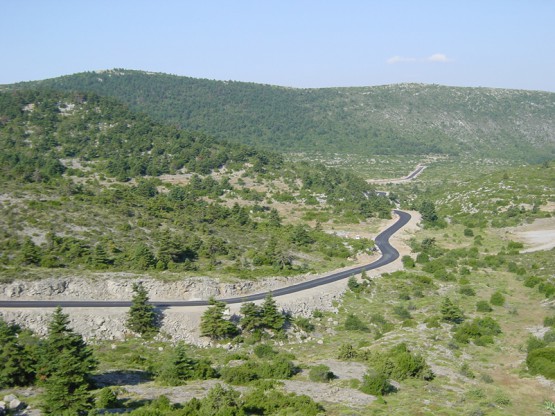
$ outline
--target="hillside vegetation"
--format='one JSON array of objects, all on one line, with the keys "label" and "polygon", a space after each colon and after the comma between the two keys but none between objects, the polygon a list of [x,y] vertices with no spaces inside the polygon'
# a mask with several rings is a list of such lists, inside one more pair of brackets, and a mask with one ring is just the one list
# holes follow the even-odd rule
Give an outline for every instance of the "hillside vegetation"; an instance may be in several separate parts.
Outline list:
[{"label": "hillside vegetation", "polygon": [[[314,268],[333,267],[359,252],[371,251],[373,244],[370,240],[344,239],[327,232],[322,224],[332,219],[356,222],[372,217],[389,218],[391,207],[389,199],[377,195],[371,186],[352,174],[306,163],[286,163],[276,154],[218,141],[199,133],[192,133],[151,121],[147,116],[135,114],[112,99],[94,95],[27,90],[0,94],[0,165],[2,192],[0,203],[2,231],[0,235],[1,262],[7,275],[20,275],[20,267],[134,270],[217,271],[243,277],[271,274],[301,273]],[[284,219],[284,207],[300,211]],[[311,225],[298,219],[304,215],[308,219],[321,221]]]},{"label": "hillside vegetation", "polygon": [[36,82],[15,84],[4,88],[48,87],[68,91],[91,91],[121,99],[134,108],[147,113],[157,120],[189,129],[203,131],[218,138],[287,152],[318,151],[368,155],[465,154],[531,161],[539,161],[552,158],[555,150],[555,94],[546,92],[477,88],[459,88],[434,85],[406,84],[371,87],[299,89],[230,81],[217,81],[120,69],[107,71],[82,73]]}]

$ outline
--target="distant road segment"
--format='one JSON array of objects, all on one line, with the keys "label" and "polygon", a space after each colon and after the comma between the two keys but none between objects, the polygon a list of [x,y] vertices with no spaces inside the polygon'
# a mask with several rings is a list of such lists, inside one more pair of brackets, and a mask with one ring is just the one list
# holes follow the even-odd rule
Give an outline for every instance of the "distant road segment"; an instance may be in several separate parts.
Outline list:
[{"label": "distant road segment", "polygon": [[[394,261],[399,257],[399,253],[389,242],[390,237],[410,221],[411,215],[404,211],[394,210],[394,213],[398,215],[399,219],[375,238],[375,243],[381,253],[381,257],[370,264],[356,267],[319,278],[289,286],[278,289],[245,296],[222,299],[219,300],[229,304],[248,302],[264,299],[270,292],[274,298],[325,285],[355,275],[364,271],[372,270],[386,265]],[[131,301],[65,301],[55,300],[35,301],[1,300],[0,308],[50,308],[57,307],[72,308],[81,307],[86,308],[97,307],[101,308],[114,307],[130,307]],[[155,301],[150,303],[158,307],[185,306],[204,306],[210,303],[206,300],[192,300],[188,301]]]}]

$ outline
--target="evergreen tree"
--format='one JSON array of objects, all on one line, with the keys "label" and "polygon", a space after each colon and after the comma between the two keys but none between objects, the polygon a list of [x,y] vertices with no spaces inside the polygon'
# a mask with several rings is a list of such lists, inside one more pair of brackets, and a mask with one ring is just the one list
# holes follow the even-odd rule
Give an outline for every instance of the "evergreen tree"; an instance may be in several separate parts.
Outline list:
[{"label": "evergreen tree", "polygon": [[132,289],[134,294],[132,300],[132,304],[128,312],[126,326],[128,329],[145,337],[151,337],[158,333],[159,328],[158,327],[157,316],[153,305],[149,304],[149,298],[146,290],[141,283],[134,283]]},{"label": "evergreen tree", "polygon": [[240,323],[241,328],[245,331],[253,331],[262,327],[263,326],[262,311],[261,307],[258,306],[252,302],[247,302],[241,305],[240,312],[242,316]]},{"label": "evergreen tree", "polygon": [[238,331],[237,327],[231,322],[224,318],[224,312],[226,308],[226,304],[224,302],[218,301],[212,298],[209,301],[211,306],[207,308],[201,318],[200,330],[202,336],[207,336],[214,339],[228,338],[237,335]]},{"label": "evergreen tree", "polygon": [[419,211],[420,212],[422,216],[422,220],[426,223],[431,224],[435,224],[438,220],[439,218],[437,214],[435,205],[432,201],[424,200],[420,206]]},{"label": "evergreen tree", "polygon": [[277,331],[282,329],[285,322],[285,318],[282,313],[278,311],[276,303],[271,294],[269,292],[261,306],[262,316],[262,321],[263,325],[267,328],[272,329]]},{"label": "evergreen tree", "polygon": [[194,378],[195,372],[196,362],[188,356],[184,343],[180,341],[177,345],[175,349],[169,358],[163,365],[157,377],[157,380],[167,385],[173,386],[177,386],[185,383],[185,381]]},{"label": "evergreen tree", "polygon": [[21,247],[18,259],[19,263],[23,265],[37,265],[40,263],[42,255],[41,249],[37,246],[35,244],[30,237],[26,237]]},{"label": "evergreen tree", "polygon": [[0,389],[15,386],[22,386],[31,384],[35,376],[33,368],[34,360],[20,343],[18,339],[19,328],[14,325],[8,324],[0,317]]},{"label": "evergreen tree", "polygon": [[441,304],[440,311],[442,315],[442,319],[449,322],[454,323],[461,323],[464,319],[464,315],[462,311],[458,306],[454,305],[452,301],[447,297],[446,297]]},{"label": "evergreen tree", "polygon": [[43,381],[44,391],[42,407],[46,415],[61,415],[66,414],[76,415],[83,414],[92,407],[93,400],[89,390],[91,384],[90,373],[96,368],[97,362],[93,356],[92,351],[85,343],[80,335],[72,331],[69,327],[69,318],[59,306],[53,315],[48,328],[48,336],[44,344],[39,367],[39,379]]}]

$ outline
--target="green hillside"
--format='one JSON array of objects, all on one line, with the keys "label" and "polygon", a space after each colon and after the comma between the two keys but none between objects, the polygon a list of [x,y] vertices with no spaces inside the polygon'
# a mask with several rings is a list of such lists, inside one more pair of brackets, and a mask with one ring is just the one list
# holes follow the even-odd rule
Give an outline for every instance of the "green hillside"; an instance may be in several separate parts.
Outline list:
[{"label": "green hillside", "polygon": [[[300,220],[301,215],[324,222],[332,218],[357,222],[373,216],[389,218],[391,207],[389,200],[376,194],[373,188],[361,179],[349,173],[310,164],[284,162],[279,155],[241,145],[217,141],[203,134],[192,133],[151,121],[148,116],[133,113],[114,99],[87,94],[26,90],[0,94],[0,183],[2,187],[0,202],[0,266],[7,275],[20,275],[21,268],[77,268],[81,269],[211,271],[246,277],[268,274],[288,274],[335,266],[360,251],[372,249],[372,242],[345,239],[326,233],[322,226],[311,226]],[[300,213],[283,217],[285,205],[298,209]]]},{"label": "green hillside", "polygon": [[317,151],[372,155],[379,154],[394,155],[441,153],[446,154],[465,154],[531,161],[539,161],[552,158],[555,151],[555,94],[546,92],[479,88],[459,88],[434,85],[406,84],[371,87],[299,89],[230,81],[217,81],[129,70],[111,70],[100,72],[88,72],[36,82],[17,84],[3,88],[23,88],[41,86],[69,91],[84,90],[117,97],[136,109],[146,112],[155,119],[192,130],[200,130],[219,138],[288,152]]}]

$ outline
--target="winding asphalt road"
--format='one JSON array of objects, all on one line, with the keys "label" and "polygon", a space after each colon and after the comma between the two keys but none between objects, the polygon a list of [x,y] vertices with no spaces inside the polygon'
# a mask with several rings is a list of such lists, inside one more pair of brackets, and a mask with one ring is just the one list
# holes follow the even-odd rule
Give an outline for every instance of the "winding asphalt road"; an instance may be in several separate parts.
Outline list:
[{"label": "winding asphalt road", "polygon": [[[375,242],[382,255],[379,259],[370,264],[331,274],[323,277],[289,286],[271,291],[272,297],[278,297],[325,285],[357,274],[366,271],[378,268],[386,265],[394,261],[399,257],[399,253],[389,242],[389,238],[410,221],[411,215],[403,211],[397,210],[393,211],[400,217],[394,224],[382,232],[375,238]],[[0,301],[0,308],[51,308],[59,306],[64,308],[77,307],[97,307],[101,308],[114,307],[130,307],[131,301],[25,301],[11,300],[9,301]],[[208,305],[208,301],[204,300],[197,300],[193,301],[164,301],[150,302],[155,306],[161,308],[175,306],[203,306]],[[227,304],[239,303],[264,299],[269,292],[263,292],[261,293],[234,298],[220,299]]]}]

